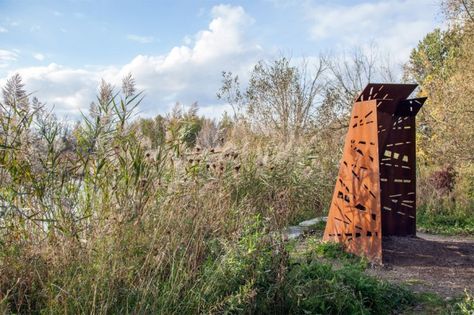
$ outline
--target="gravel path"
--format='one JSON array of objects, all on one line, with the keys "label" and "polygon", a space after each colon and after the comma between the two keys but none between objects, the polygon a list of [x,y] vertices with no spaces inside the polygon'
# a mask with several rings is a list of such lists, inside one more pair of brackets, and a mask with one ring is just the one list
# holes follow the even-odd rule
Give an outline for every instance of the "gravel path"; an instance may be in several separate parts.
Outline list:
[{"label": "gravel path", "polygon": [[434,235],[419,232],[416,237],[388,237],[383,239],[383,251],[384,265],[380,267],[374,267],[368,271],[371,275],[394,282],[399,282],[407,284],[415,291],[429,291],[434,292],[446,298],[462,295],[465,287],[474,293],[474,238],[470,237],[465,238]]}]

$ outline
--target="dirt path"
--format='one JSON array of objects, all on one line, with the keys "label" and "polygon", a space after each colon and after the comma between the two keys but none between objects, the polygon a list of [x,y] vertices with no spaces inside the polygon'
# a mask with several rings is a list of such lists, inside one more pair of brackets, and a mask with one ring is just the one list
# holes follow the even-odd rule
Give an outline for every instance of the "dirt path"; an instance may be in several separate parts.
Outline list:
[{"label": "dirt path", "polygon": [[462,295],[465,288],[474,291],[474,238],[450,237],[418,233],[416,237],[390,237],[383,240],[383,248],[384,266],[376,267],[367,271],[371,274],[390,281],[408,284],[416,292],[433,292],[447,298]]}]

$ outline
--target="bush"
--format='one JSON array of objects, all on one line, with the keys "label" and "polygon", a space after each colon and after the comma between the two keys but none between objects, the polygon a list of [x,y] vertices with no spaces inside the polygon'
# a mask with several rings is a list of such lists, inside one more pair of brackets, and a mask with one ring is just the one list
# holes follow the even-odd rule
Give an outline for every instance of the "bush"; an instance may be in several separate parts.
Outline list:
[{"label": "bush", "polygon": [[417,224],[420,230],[434,233],[451,234],[474,234],[474,221],[473,216],[474,202],[472,190],[474,174],[472,166],[466,165],[455,170],[454,168],[449,166],[441,168],[436,168],[421,166],[418,176],[417,184]]},{"label": "bush", "polygon": [[467,209],[461,209],[451,208],[434,211],[426,205],[424,205],[417,208],[417,221],[418,229],[426,232],[451,235],[455,234],[462,235],[474,235],[474,218],[471,213],[471,210]]},{"label": "bush", "polygon": [[460,313],[461,314],[470,315],[474,313],[474,296],[469,291],[465,290],[465,294],[462,300],[455,304],[455,306]]},{"label": "bush", "polygon": [[[267,305],[262,295],[251,296],[256,292],[270,292],[284,272],[275,271],[285,256],[280,243],[263,237],[268,231],[276,231],[298,217],[322,211],[319,186],[320,174],[312,169],[315,160],[308,158],[308,149],[302,148],[295,152],[291,146],[262,143],[256,136],[241,144],[228,142],[226,147],[204,149],[194,146],[201,121],[194,113],[178,113],[142,128],[130,118],[140,99],[140,95],[126,92],[116,96],[110,85],[103,82],[98,100],[72,130],[43,109],[40,103],[30,104],[19,77],[15,77],[9,84],[10,97],[2,105],[0,116],[0,181],[0,301],[3,310],[18,313],[123,313],[174,312],[194,310],[250,310]],[[256,217],[260,228],[247,229],[255,223]],[[156,133],[161,138],[156,141],[150,138]]]},{"label": "bush", "polygon": [[[296,260],[291,262],[285,286],[285,295],[289,296],[288,307],[288,312],[294,314],[390,314],[395,310],[403,308],[415,301],[413,295],[405,288],[377,280],[365,274],[364,270],[367,265],[365,261],[342,251],[338,244],[313,242],[306,250],[303,256],[299,256]],[[326,262],[321,261],[320,256],[328,258]]]}]

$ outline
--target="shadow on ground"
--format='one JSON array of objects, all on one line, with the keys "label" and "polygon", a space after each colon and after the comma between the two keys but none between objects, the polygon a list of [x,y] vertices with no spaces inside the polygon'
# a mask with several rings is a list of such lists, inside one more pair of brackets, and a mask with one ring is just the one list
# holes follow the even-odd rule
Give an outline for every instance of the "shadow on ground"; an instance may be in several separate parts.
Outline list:
[{"label": "shadow on ground", "polygon": [[474,291],[474,239],[467,239],[444,237],[419,233],[417,237],[386,237],[383,241],[383,251],[384,265],[368,271],[376,276],[394,282],[399,282],[407,284],[415,291],[429,291],[437,293],[445,297],[454,297],[462,294],[465,288]]}]

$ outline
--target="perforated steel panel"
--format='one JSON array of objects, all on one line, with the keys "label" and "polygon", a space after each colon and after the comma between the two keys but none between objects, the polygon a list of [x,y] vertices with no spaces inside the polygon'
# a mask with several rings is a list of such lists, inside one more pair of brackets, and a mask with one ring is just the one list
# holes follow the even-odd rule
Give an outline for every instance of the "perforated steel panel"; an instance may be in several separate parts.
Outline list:
[{"label": "perforated steel panel", "polygon": [[375,262],[382,262],[382,235],[411,235],[416,233],[415,150],[415,116],[426,99],[405,100],[416,89],[416,85],[390,84],[369,84],[360,95],[354,104],[341,162],[323,240],[330,240],[344,243],[346,249],[350,252],[366,257]]}]

